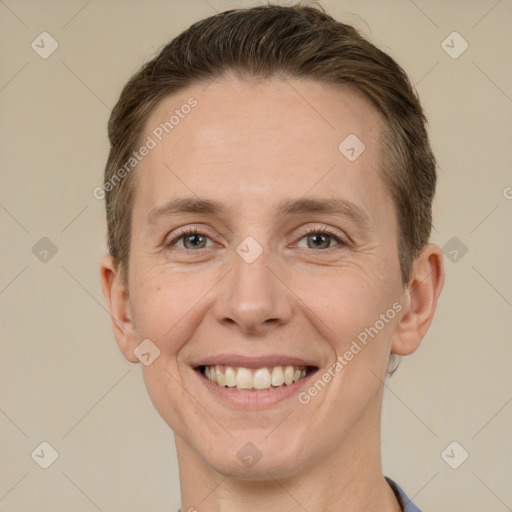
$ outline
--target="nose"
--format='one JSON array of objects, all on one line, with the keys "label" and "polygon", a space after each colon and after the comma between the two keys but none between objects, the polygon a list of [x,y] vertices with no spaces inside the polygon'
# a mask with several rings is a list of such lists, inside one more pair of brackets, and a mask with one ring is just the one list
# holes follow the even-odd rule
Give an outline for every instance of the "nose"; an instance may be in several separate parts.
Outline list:
[{"label": "nose", "polygon": [[221,284],[221,289],[214,307],[214,311],[217,321],[232,329],[240,329],[243,333],[261,337],[269,331],[289,322],[292,314],[292,294],[275,268],[270,268],[268,254],[264,251],[255,261],[248,263],[235,252],[233,267]]}]

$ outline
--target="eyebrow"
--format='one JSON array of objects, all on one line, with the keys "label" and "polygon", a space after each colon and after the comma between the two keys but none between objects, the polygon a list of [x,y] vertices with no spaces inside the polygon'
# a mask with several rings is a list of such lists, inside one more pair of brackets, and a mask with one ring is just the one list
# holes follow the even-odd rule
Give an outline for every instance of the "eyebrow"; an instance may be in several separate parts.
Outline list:
[{"label": "eyebrow", "polygon": [[[367,212],[355,204],[347,200],[335,197],[333,198],[313,198],[287,199],[280,202],[277,206],[275,213],[277,216],[296,215],[306,213],[319,213],[340,215],[348,218],[363,228],[368,228],[370,225],[370,218]],[[226,206],[221,202],[214,200],[189,197],[180,197],[172,199],[164,205],[155,208],[150,211],[147,216],[147,223],[151,224],[163,217],[167,217],[180,214],[200,214],[221,215],[227,211]]]}]

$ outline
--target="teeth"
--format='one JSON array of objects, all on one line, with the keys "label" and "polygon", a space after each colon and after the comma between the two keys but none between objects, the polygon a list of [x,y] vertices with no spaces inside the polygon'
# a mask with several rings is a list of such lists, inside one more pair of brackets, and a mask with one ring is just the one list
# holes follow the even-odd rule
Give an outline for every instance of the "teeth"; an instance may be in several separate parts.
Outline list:
[{"label": "teeth", "polygon": [[225,386],[230,387],[234,387],[237,385],[236,378],[236,374],[233,368],[231,367],[226,367],[225,372]]},{"label": "teeth", "polygon": [[253,380],[253,387],[256,389],[269,389],[271,386],[271,381],[272,381],[270,372],[266,367],[261,369],[257,369],[254,373]]},{"label": "teeth", "polygon": [[254,370],[242,367],[235,368],[230,366],[217,365],[213,366],[206,366],[204,369],[204,374],[206,378],[222,387],[235,387],[239,390],[266,390],[279,387],[285,385],[290,385],[306,377],[307,373],[306,368],[302,367],[286,366],[277,366],[270,368],[263,367]]},{"label": "teeth", "polygon": [[253,387],[253,378],[251,370],[245,368],[239,367],[236,376],[236,383],[238,389],[249,389]]},{"label": "teeth", "polygon": [[272,377],[271,384],[276,387],[280,386],[285,383],[283,370],[281,366],[278,366],[273,369],[272,373]]},{"label": "teeth", "polygon": [[225,385],[225,377],[223,373],[222,373],[219,365],[216,365],[215,368],[216,373],[217,377],[217,382],[219,386],[224,387]]},{"label": "teeth", "polygon": [[304,369],[298,369],[294,371],[293,381],[296,382],[301,379],[305,377],[306,373],[306,370]]},{"label": "teeth", "polygon": [[287,366],[284,371],[284,381],[286,385],[291,385],[293,382],[294,373],[294,369],[293,366]]}]

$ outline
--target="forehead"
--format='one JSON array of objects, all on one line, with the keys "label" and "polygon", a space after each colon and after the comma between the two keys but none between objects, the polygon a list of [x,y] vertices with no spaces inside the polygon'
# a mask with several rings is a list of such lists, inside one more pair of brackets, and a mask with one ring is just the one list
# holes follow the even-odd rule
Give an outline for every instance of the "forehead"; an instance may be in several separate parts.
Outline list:
[{"label": "forehead", "polygon": [[377,111],[362,95],[349,88],[332,87],[317,82],[288,79],[246,82],[231,77],[218,79],[209,84],[197,85],[164,98],[151,114],[145,125],[142,141],[152,139],[155,145],[139,165],[135,208],[142,215],[176,197],[193,195],[225,203],[235,211],[262,215],[264,207],[269,211],[284,200],[312,195],[316,197],[342,197],[355,203],[375,221],[389,212],[390,203],[379,175],[381,166],[380,121]]}]

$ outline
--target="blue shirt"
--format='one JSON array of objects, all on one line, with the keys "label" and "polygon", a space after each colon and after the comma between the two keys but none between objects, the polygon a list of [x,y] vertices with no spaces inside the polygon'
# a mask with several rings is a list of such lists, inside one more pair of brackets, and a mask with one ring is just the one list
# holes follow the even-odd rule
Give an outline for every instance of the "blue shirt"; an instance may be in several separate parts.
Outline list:
[{"label": "blue shirt", "polygon": [[390,485],[398,500],[403,512],[422,512],[416,506],[408,497],[398,484],[397,485],[394,481],[387,477],[385,477],[387,481]]}]

